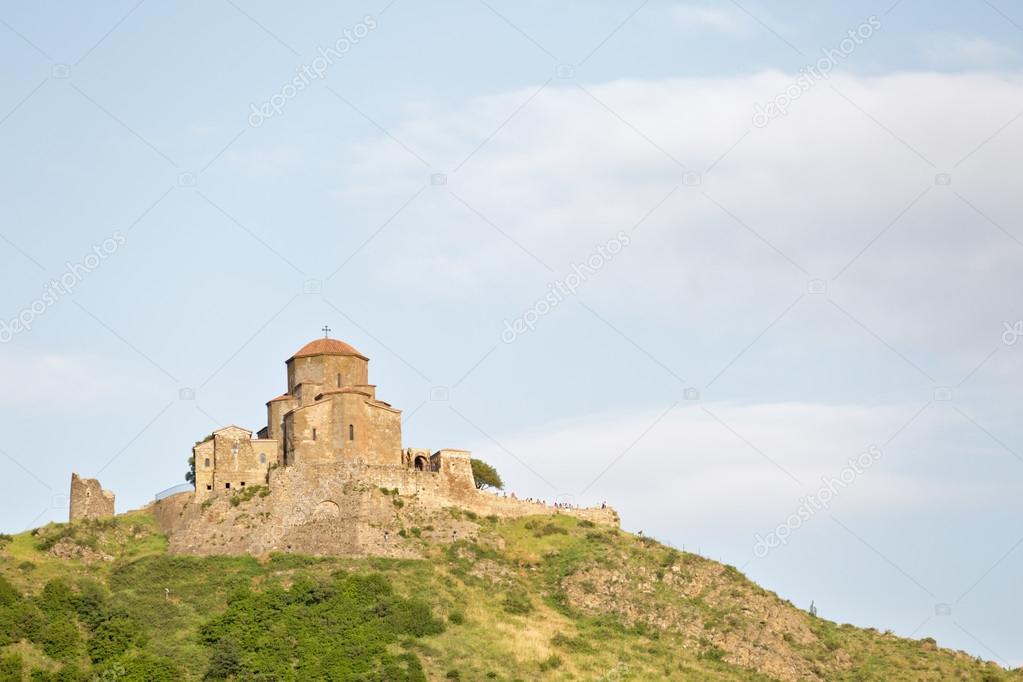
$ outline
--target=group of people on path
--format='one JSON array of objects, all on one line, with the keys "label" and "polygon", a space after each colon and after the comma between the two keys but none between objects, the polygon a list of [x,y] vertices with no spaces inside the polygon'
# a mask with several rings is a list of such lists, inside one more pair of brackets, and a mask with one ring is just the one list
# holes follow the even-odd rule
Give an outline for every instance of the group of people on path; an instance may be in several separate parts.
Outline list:
[{"label": "group of people on path", "polygon": [[[554,502],[553,505],[549,505],[545,500],[531,497],[523,498],[523,501],[546,506],[552,506],[559,509],[567,509],[580,510],[585,508],[576,504],[568,502]],[[502,492],[503,497],[519,500],[515,492]],[[600,509],[606,509],[606,502],[602,502]]]}]

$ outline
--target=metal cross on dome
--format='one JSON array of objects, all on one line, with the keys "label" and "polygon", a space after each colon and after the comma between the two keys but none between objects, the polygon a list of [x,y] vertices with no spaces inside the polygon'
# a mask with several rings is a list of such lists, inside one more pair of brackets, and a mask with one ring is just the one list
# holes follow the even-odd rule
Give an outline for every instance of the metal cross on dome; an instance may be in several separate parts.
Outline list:
[{"label": "metal cross on dome", "polygon": [[322,329],[323,333],[324,331],[325,338],[327,338],[331,329],[326,324]]}]

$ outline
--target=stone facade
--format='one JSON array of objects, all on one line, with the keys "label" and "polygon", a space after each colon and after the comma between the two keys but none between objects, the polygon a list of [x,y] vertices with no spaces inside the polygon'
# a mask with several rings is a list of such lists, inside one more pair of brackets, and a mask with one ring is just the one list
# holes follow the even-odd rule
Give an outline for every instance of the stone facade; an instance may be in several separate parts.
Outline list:
[{"label": "stone facade", "polygon": [[269,469],[278,461],[278,447],[275,441],[267,439],[253,439],[251,431],[235,426],[229,426],[216,431],[192,449],[195,460],[196,487],[197,497],[208,497],[221,490],[229,491],[243,489],[247,486],[266,485]]},{"label": "stone facade", "polygon": [[101,518],[115,516],[115,495],[111,492],[103,489],[98,479],[81,478],[77,473],[72,473],[70,490],[69,521],[75,521],[81,519]]},{"label": "stone facade", "polygon": [[339,340],[324,338],[309,343],[287,360],[287,392],[267,402],[267,425],[253,438],[252,432],[236,426],[223,427],[195,446],[196,499],[204,500],[254,485],[268,485],[270,469],[281,467],[335,465],[350,463],[438,472],[457,480],[458,486],[473,486],[468,453],[454,450],[418,451],[418,455],[409,457],[401,445],[401,411],[376,398],[376,386],[369,384],[368,359],[351,346]]}]

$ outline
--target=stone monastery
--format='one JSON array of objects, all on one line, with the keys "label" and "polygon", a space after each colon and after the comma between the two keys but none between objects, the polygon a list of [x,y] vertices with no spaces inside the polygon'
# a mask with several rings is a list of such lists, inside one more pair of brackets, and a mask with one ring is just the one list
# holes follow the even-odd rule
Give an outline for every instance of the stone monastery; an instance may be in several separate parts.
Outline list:
[{"label": "stone monastery", "polygon": [[[554,507],[476,488],[468,450],[402,448],[400,411],[376,397],[376,387],[369,383],[368,358],[344,341],[324,337],[306,344],[287,360],[287,392],[267,402],[267,426],[255,433],[235,425],[221,428],[193,447],[194,489],[156,500],[148,507],[169,537],[171,552],[195,554],[262,554],[280,552],[332,555],[418,556],[419,538],[449,541],[473,537],[480,518],[562,513],[617,526],[619,516],[610,508]],[[112,514],[114,497],[94,480],[72,476],[71,520]]]},{"label": "stone monastery", "polygon": [[432,454],[426,450],[401,449],[401,411],[376,398],[376,387],[368,381],[368,359],[347,343],[324,337],[305,345],[287,361],[287,392],[267,402],[267,424],[253,440],[249,431],[233,426],[222,429],[194,448],[196,495],[201,500],[221,492],[267,483],[270,467],[301,465],[326,466],[343,463],[359,463],[376,467],[393,467],[440,473],[447,483],[456,487],[474,487],[468,451],[444,450]]}]

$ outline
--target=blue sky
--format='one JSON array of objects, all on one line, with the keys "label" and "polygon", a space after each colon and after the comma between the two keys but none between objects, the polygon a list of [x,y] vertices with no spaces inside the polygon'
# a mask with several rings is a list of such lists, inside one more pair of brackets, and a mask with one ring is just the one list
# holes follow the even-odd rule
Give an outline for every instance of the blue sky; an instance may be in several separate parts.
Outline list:
[{"label": "blue sky", "polygon": [[[79,3],[4,2],[0,7],[0,268],[1,428],[0,529],[13,531],[64,518],[69,474],[98,475],[127,511],[182,480],[192,442],[231,422],[258,430],[265,422],[264,403],[284,389],[284,360],[325,325],[369,356],[380,396],[404,410],[407,446],[468,448],[495,464],[519,495],[616,505],[626,527],[735,565],[769,589],[835,620],[921,637],[1008,665],[1023,665],[1018,618],[1023,599],[1012,577],[1023,569],[1022,434],[1018,420],[1023,249],[1017,165],[1023,136],[1023,11],[1005,0],[974,2],[607,2],[312,3],[297,7],[242,1],[175,3],[133,0],[86,8]],[[786,540],[764,553],[757,543],[781,532]],[[503,332],[525,317],[533,328],[515,336]],[[799,516],[826,489],[827,505]],[[559,281],[570,293],[542,303]]]}]

